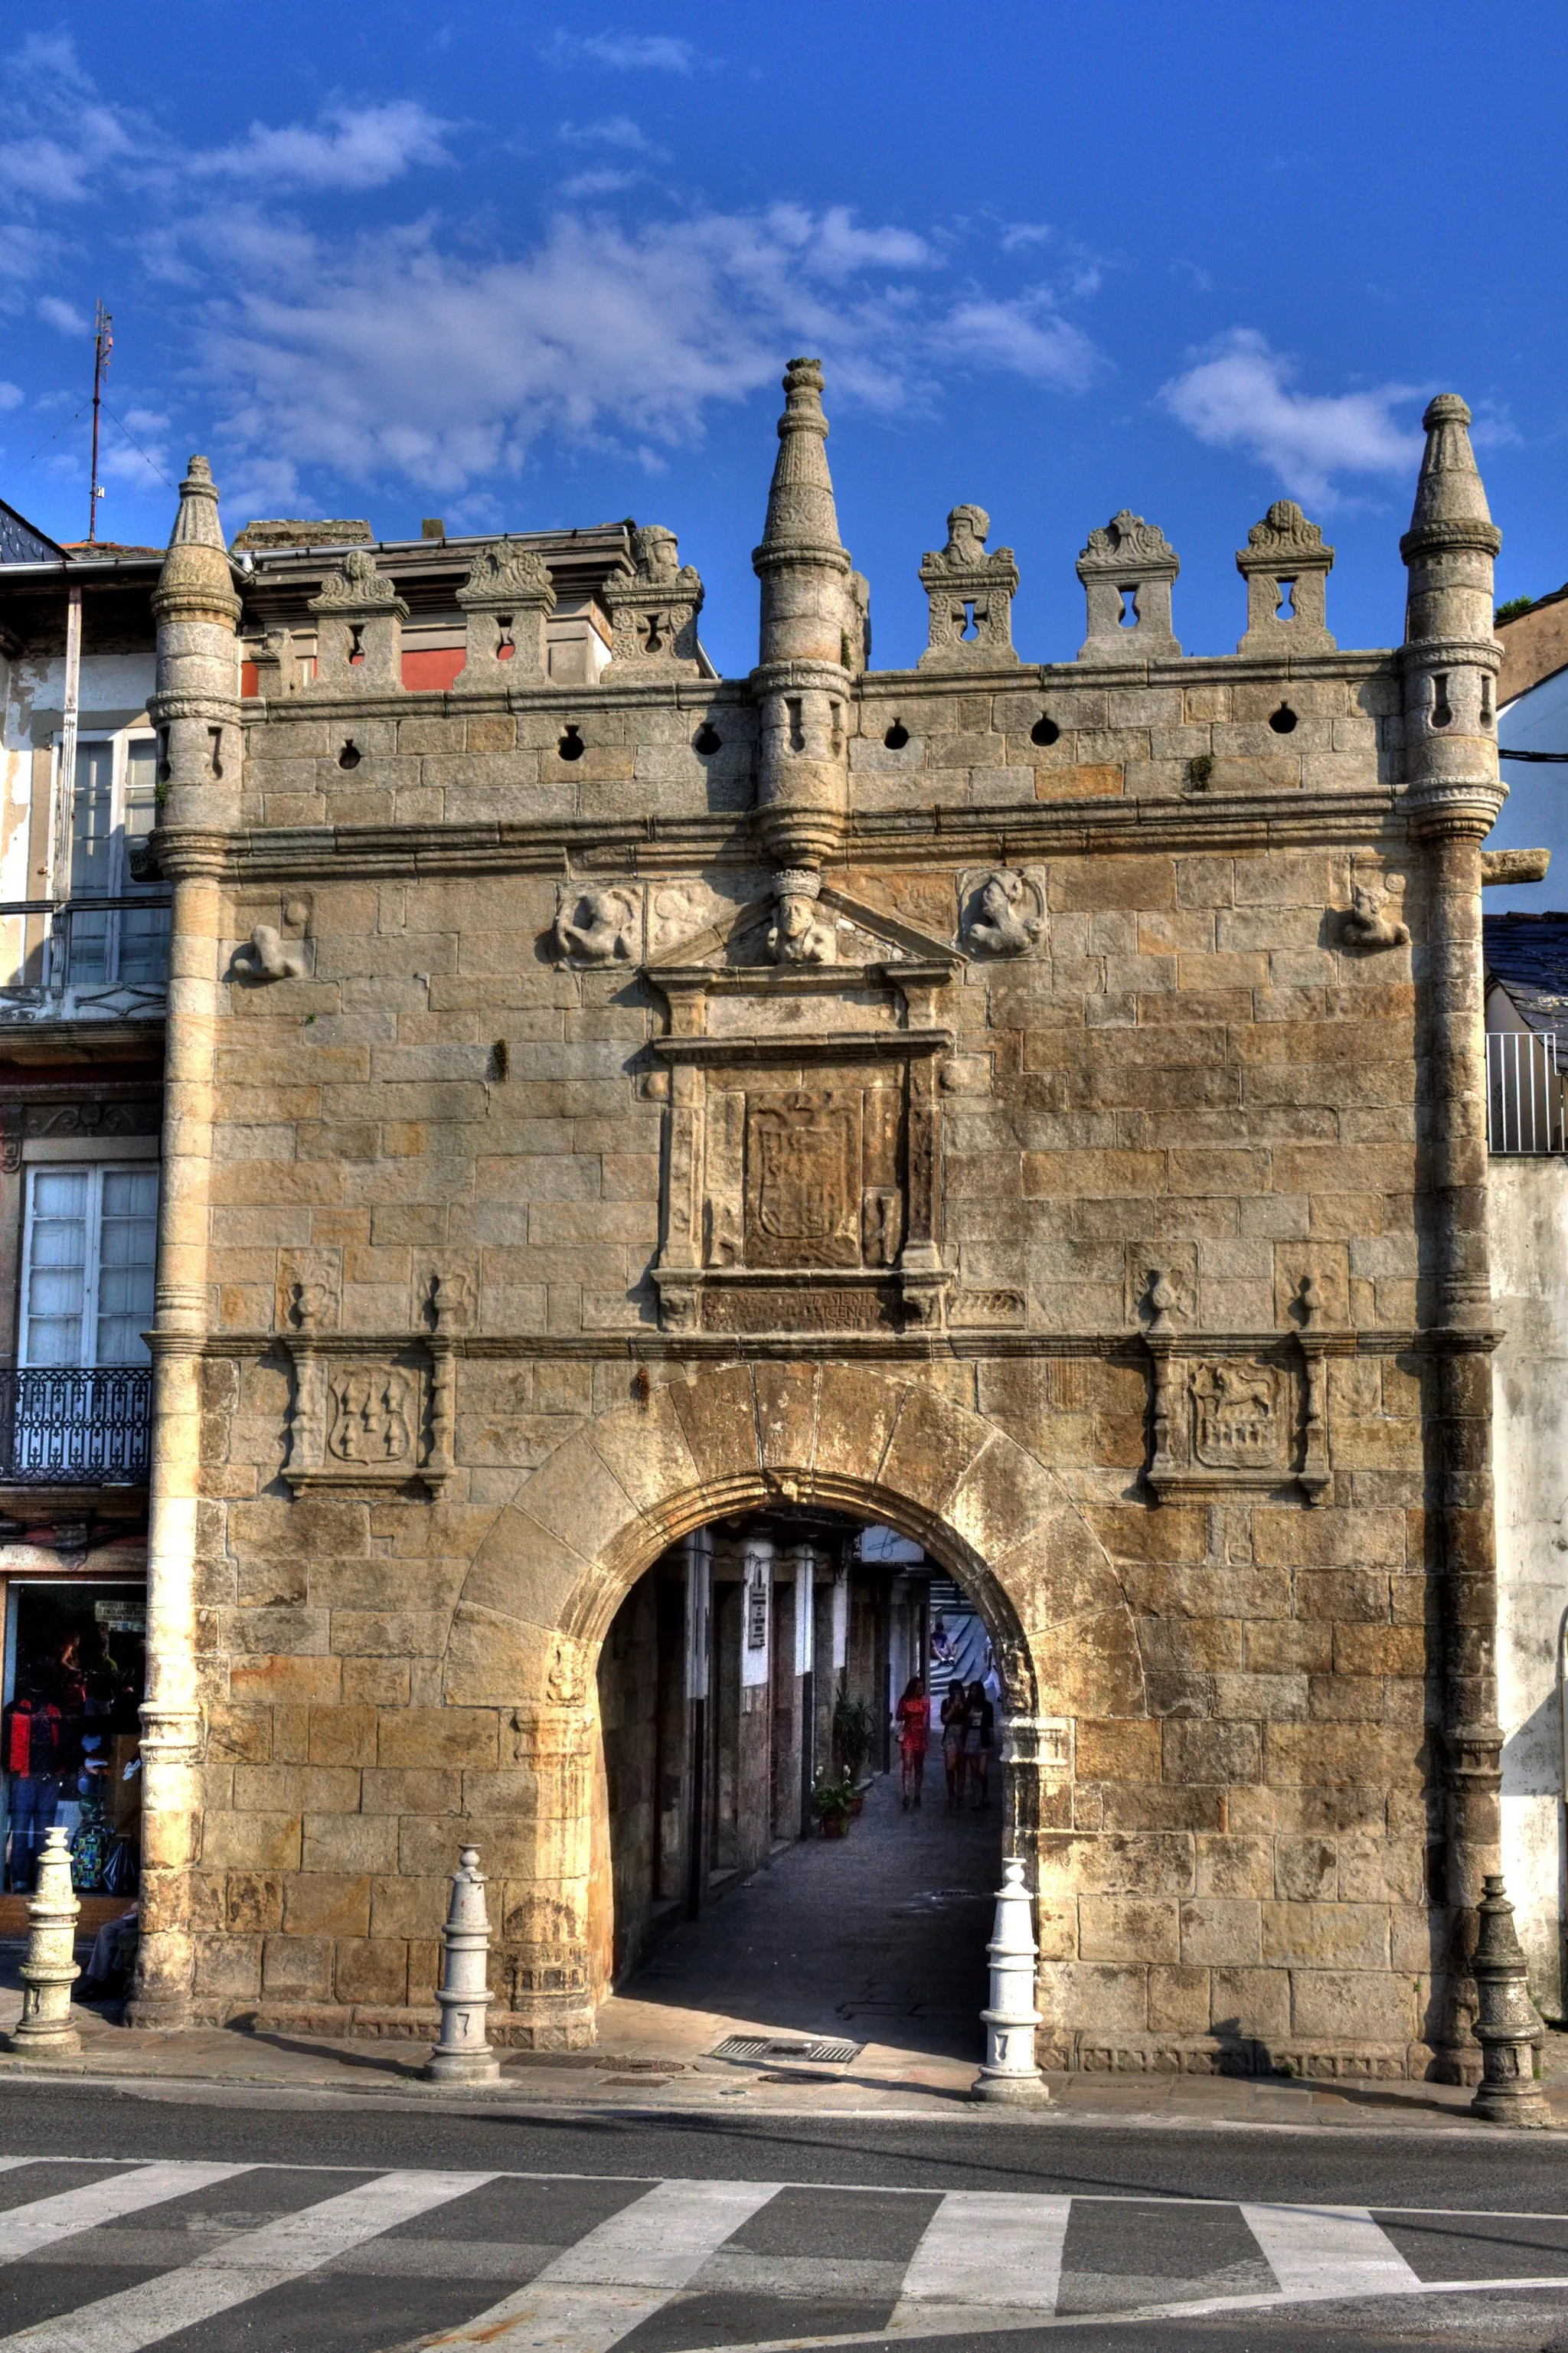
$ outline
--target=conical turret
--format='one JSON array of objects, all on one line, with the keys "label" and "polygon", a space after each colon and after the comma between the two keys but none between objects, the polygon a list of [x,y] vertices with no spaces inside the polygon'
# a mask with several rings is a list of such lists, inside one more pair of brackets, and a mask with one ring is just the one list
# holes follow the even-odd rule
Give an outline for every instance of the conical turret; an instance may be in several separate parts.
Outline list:
[{"label": "conical turret", "polygon": [[841,543],[825,445],[828,428],[821,401],[823,376],[819,361],[801,357],[788,363],[784,380],[785,400],[763,539],[752,559],[761,583],[760,660],[751,684],[762,712],[759,791],[764,839],[783,868],[815,868],[833,854],[842,834],[847,803],[847,707],[851,670],[860,667],[865,622],[848,555]]},{"label": "conical turret", "polygon": [[1501,655],[1493,632],[1493,564],[1501,538],[1491,519],[1468,436],[1469,409],[1457,395],[1444,394],[1430,402],[1424,418],[1426,438],[1410,527],[1400,544],[1409,573],[1405,643],[1403,650],[1405,781],[1416,804],[1440,807],[1447,820],[1479,826],[1478,840],[1494,820],[1506,791],[1497,773],[1495,683]]},{"label": "conical turret", "polygon": [[819,362],[799,357],[788,364],[783,385],[787,405],[777,427],[781,446],[773,471],[760,559],[780,548],[841,551],[838,524],[825,446],[829,428],[821,404],[823,375]]},{"label": "conical turret", "polygon": [[1489,641],[1493,635],[1493,563],[1502,540],[1493,522],[1469,439],[1470,411],[1459,396],[1445,393],[1430,402],[1423,420],[1426,437],[1410,528],[1401,542],[1401,552],[1410,572],[1405,642],[1438,638]]},{"label": "conical turret", "polygon": [[[157,677],[150,712],[161,735],[161,781],[167,788],[166,822],[211,822],[217,814],[210,798],[215,786],[237,792],[240,763],[237,625],[241,609],[220,523],[217,491],[205,457],[191,457],[165,561],[151,602],[157,628]],[[184,802],[184,795],[195,787],[203,795],[199,807]]]}]

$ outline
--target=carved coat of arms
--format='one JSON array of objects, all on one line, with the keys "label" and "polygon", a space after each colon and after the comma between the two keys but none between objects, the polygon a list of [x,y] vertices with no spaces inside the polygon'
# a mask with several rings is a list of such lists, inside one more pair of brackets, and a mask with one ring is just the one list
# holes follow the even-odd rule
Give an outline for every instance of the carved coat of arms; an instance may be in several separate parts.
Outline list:
[{"label": "carved coat of arms", "polygon": [[1213,1469],[1271,1469],[1280,1462],[1285,1439],[1279,1369],[1256,1361],[1224,1361],[1201,1366],[1191,1383],[1194,1411],[1193,1452],[1197,1462]]}]

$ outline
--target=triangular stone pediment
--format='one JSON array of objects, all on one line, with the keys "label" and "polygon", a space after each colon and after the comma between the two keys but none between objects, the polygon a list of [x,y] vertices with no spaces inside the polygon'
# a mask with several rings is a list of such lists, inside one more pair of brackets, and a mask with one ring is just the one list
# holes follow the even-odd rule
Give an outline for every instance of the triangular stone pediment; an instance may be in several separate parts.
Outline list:
[{"label": "triangular stone pediment", "polygon": [[[825,882],[814,902],[818,921],[830,931],[833,955],[813,968],[825,973],[885,965],[942,965],[955,972],[966,960],[960,950]],[[769,942],[778,913],[777,899],[771,893],[743,902],[700,930],[667,946],[647,971],[656,984],[661,973],[733,972],[755,969],[758,979],[793,967],[779,963]]]}]

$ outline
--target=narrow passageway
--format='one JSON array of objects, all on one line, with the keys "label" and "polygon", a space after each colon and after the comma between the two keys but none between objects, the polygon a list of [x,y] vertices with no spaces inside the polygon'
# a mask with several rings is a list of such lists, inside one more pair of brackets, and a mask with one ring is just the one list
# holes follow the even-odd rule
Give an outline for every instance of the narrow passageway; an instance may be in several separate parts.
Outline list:
[{"label": "narrow passageway", "polygon": [[790,1846],[697,1917],[675,1927],[599,2013],[599,2040],[605,2049],[696,2055],[733,2031],[763,2031],[837,2037],[911,2053],[979,2060],[984,2040],[978,2015],[986,1999],[986,1944],[1001,1862],[1000,1775],[993,1773],[990,1805],[984,1812],[947,1811],[940,1746],[932,1746],[921,1809],[901,1811],[897,1768],[872,1783],[862,1814],[842,1841],[812,1835]]}]

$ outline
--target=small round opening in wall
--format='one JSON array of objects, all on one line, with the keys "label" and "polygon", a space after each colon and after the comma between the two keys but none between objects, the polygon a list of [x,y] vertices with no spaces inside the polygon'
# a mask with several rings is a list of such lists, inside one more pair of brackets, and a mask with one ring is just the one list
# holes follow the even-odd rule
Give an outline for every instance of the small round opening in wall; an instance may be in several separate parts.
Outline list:
[{"label": "small round opening in wall", "polygon": [[360,765],[362,757],[360,751],[353,740],[349,739],[343,745],[338,756],[338,765],[342,770],[353,770]]},{"label": "small round opening in wall", "polygon": [[910,733],[900,721],[896,719],[885,733],[883,741],[886,748],[896,751],[905,748],[910,741]]},{"label": "small round opening in wall", "polygon": [[1042,714],[1030,731],[1030,741],[1037,746],[1047,747],[1059,741],[1061,729],[1048,715]]},{"label": "small round opening in wall", "polygon": [[693,739],[693,748],[700,755],[710,756],[717,753],[721,747],[721,739],[710,722],[704,722],[697,732]]},{"label": "small round opening in wall", "polygon": [[1297,713],[1287,704],[1282,703],[1269,717],[1268,725],[1278,734],[1287,734],[1294,731],[1298,723]]},{"label": "small round opening in wall", "polygon": [[567,762],[574,762],[583,756],[586,747],[581,738],[577,725],[574,723],[567,724],[558,744],[558,753],[561,759]]}]

